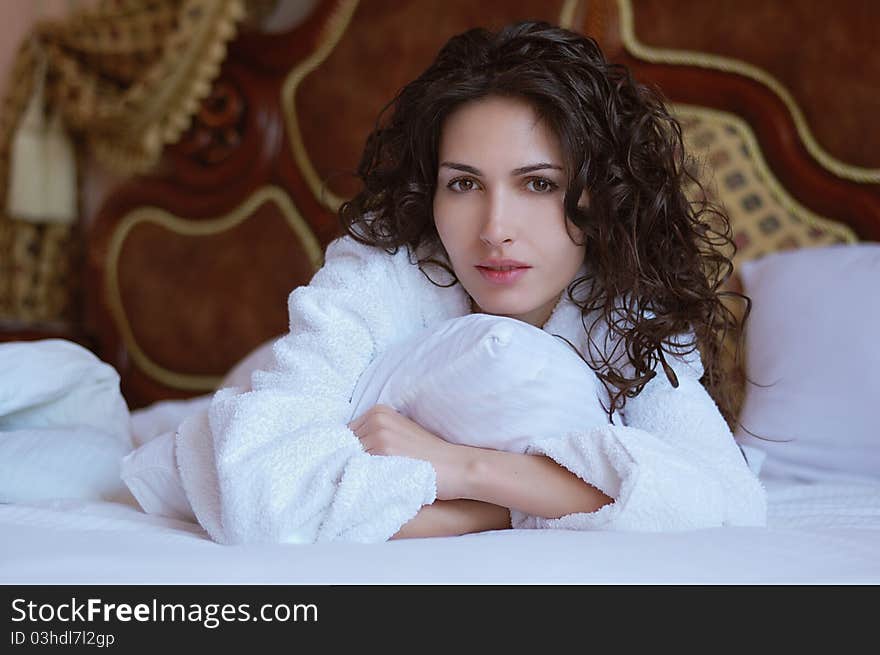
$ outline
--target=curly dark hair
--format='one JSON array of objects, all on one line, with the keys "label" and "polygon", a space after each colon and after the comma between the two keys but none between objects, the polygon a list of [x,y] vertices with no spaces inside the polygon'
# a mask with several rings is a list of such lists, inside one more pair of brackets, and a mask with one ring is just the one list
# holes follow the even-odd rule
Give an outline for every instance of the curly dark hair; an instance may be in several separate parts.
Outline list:
[{"label": "curly dark hair", "polygon": [[[627,377],[616,356],[589,363],[610,394],[609,417],[644,388],[660,366],[674,387],[679,383],[665,356],[699,349],[705,371],[701,380],[732,429],[736,422],[735,394],[725,372],[725,343],[734,334],[739,363],[742,329],[751,304],[745,295],[721,289],[733,271],[732,257],[736,250],[725,213],[709,201],[685,154],[680,123],[669,113],[659,92],[636,82],[626,67],[607,61],[594,39],[544,22],[515,22],[494,33],[479,27],[450,38],[428,69],[401,90],[383,110],[367,140],[357,172],[364,189],[338,209],[343,230],[359,242],[380,247],[393,254],[405,244],[411,254],[425,244],[442,247],[434,221],[432,203],[437,183],[440,134],[444,119],[464,103],[491,96],[523,97],[559,138],[569,177],[564,199],[565,214],[584,232],[591,279],[575,279],[566,292],[580,307],[588,336],[601,319],[624,347],[633,374]],[[726,296],[736,296],[747,303],[740,318],[724,302]],[[574,290],[584,285],[590,289],[584,300],[575,301]],[[577,204],[585,188],[591,200],[586,208]],[[694,335],[689,343],[672,340],[681,333]],[[699,192],[685,194],[686,186]]]}]

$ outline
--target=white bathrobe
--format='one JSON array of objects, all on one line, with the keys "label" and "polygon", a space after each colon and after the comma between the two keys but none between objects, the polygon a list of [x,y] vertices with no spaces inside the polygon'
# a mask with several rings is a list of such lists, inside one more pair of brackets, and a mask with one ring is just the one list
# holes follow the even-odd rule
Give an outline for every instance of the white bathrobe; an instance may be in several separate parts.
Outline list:
[{"label": "white bathrobe", "polygon": [[[289,297],[290,332],[274,344],[274,365],[252,374],[252,389],[232,388],[218,390],[208,408],[182,423],[176,438],[176,457],[185,492],[200,523],[216,541],[229,544],[259,542],[304,543],[335,541],[382,542],[436,498],[436,475],[429,462],[406,457],[369,455],[347,425],[352,392],[362,371],[386,348],[418,330],[470,312],[469,298],[459,283],[444,289],[431,283],[411,260],[405,246],[394,256],[342,236],[327,247],[325,263],[308,285],[296,288]],[[657,531],[707,528],[727,525],[758,526],[766,524],[765,490],[748,467],[714,401],[699,382],[702,371],[698,353],[668,358],[679,379],[679,388],[673,388],[661,370],[637,397],[627,400],[622,425],[609,425],[532,444],[527,452],[545,454],[616,500],[596,511],[549,519],[510,511],[514,528],[612,529]],[[563,294],[543,330],[567,337],[583,354],[590,356],[579,308]],[[430,264],[426,270],[436,282],[449,282],[449,275]]]}]

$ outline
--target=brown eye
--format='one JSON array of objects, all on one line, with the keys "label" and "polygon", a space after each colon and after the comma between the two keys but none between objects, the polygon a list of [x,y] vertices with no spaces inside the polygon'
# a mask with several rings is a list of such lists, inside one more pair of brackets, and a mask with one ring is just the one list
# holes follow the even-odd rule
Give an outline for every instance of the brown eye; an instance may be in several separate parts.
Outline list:
[{"label": "brown eye", "polygon": [[546,178],[537,177],[535,178],[530,178],[527,183],[527,187],[531,185],[531,190],[542,194],[549,193],[556,189],[558,185]]},{"label": "brown eye", "polygon": [[474,187],[474,180],[467,178],[458,178],[453,180],[448,184],[448,188],[458,192],[463,192],[472,190]]}]

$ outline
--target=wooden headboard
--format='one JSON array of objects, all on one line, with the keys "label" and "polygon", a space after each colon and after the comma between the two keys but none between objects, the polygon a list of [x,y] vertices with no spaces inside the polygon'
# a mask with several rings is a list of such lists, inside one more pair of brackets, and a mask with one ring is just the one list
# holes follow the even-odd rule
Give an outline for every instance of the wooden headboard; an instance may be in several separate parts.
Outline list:
[{"label": "wooden headboard", "polygon": [[751,149],[751,164],[719,181],[719,193],[741,194],[743,185],[757,180],[768,193],[753,193],[763,214],[751,217],[757,233],[776,220],[776,242],[759,248],[744,227],[739,237],[743,252],[755,257],[775,248],[880,238],[880,174],[861,179],[828,169],[805,144],[803,129],[784,98],[760,78],[696,61],[665,60],[639,44],[632,33],[632,6],[629,0],[488,1],[484,3],[374,0],[324,0],[295,28],[279,33],[244,32],[235,39],[210,95],[182,140],[166,150],[158,173],[132,179],[111,193],[92,222],[87,237],[86,327],[100,357],[120,370],[123,392],[133,409],[164,398],[183,398],[212,391],[230,368],[256,346],[287,331],[287,296],[294,287],[308,282],[321,263],[323,248],[340,233],[335,214],[338,204],[357,190],[353,174],[365,139],[382,107],[406,81],[419,74],[449,37],[472,26],[496,27],[520,19],[543,19],[595,36],[612,59],[629,65],[639,80],[657,85],[680,110],[695,149],[706,146],[709,163]]}]

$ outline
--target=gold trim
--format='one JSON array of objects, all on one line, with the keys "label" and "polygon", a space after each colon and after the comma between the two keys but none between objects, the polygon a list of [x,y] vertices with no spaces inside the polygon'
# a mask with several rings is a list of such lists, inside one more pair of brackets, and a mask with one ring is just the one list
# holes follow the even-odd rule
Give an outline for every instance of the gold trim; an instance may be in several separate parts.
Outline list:
[{"label": "gold trim", "polygon": [[576,10],[579,4],[579,0],[564,0],[560,15],[558,22],[559,26],[568,29],[572,29]]},{"label": "gold trim", "polygon": [[[163,54],[149,75],[111,102],[99,102],[90,116],[78,118],[97,157],[106,165],[118,170],[136,173],[149,171],[157,162],[165,145],[177,142],[199,110],[201,102],[210,95],[212,86],[227,55],[228,47],[238,33],[239,25],[248,15],[244,0],[225,0],[207,2],[189,0],[181,4],[177,13],[177,26],[167,37]],[[99,23],[108,21],[109,9],[101,10],[82,9],[74,18],[69,30],[87,29],[91,17]],[[77,83],[69,74],[67,82]],[[192,28],[185,34],[184,27]]]},{"label": "gold trim", "polygon": [[229,230],[250,217],[258,207],[267,202],[274,202],[279,207],[305,250],[314,270],[318,270],[322,264],[323,254],[318,240],[285,192],[277,186],[269,185],[257,190],[237,208],[221,218],[195,221],[178,217],[156,207],[147,206],[137,208],[125,215],[112,236],[107,254],[105,279],[108,303],[126,346],[136,364],[150,377],[169,387],[189,391],[209,391],[217,388],[223,378],[214,376],[185,374],[169,370],[152,361],[139,346],[126,316],[119,288],[117,264],[125,239],[134,227],[141,223],[153,223],[173,233],[186,236],[205,236]]},{"label": "gold trim", "polygon": [[725,123],[733,126],[748,147],[753,162],[759,173],[783,208],[799,217],[809,226],[835,235],[851,243],[857,242],[858,238],[850,228],[832,219],[818,215],[802,205],[789,194],[775,177],[763,157],[756,137],[746,121],[732,113],[687,104],[671,103],[670,108],[675,116],[680,117],[687,116]]},{"label": "gold trim", "polygon": [[281,92],[284,115],[287,125],[291,148],[296,162],[316,200],[335,213],[344,201],[327,189],[322,190],[322,184],[317,172],[311,162],[305,147],[299,125],[295,102],[296,91],[302,80],[326,59],[337,45],[350,22],[358,4],[358,0],[342,0],[329,18],[320,35],[317,49],[290,72],[284,81]]},{"label": "gold trim", "polygon": [[621,39],[625,47],[632,55],[649,62],[696,66],[734,73],[747,77],[765,85],[778,95],[791,114],[798,133],[810,153],[822,167],[839,177],[862,183],[880,183],[880,168],[866,168],[844,163],[826,152],[813,136],[807,123],[798,105],[785,86],[774,77],[757,67],[739,60],[705,53],[658,48],[640,43],[635,35],[633,13],[631,0],[617,0],[619,10]]}]

